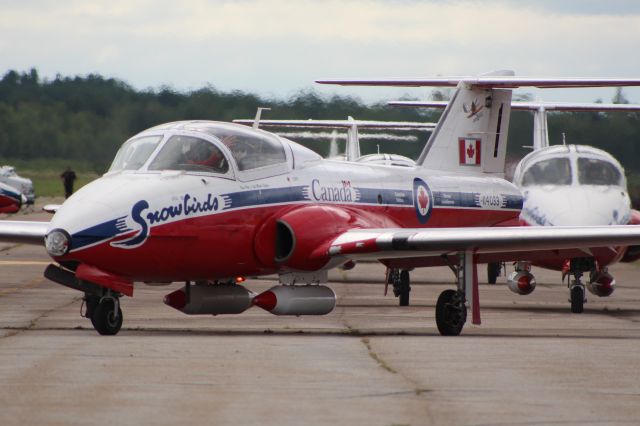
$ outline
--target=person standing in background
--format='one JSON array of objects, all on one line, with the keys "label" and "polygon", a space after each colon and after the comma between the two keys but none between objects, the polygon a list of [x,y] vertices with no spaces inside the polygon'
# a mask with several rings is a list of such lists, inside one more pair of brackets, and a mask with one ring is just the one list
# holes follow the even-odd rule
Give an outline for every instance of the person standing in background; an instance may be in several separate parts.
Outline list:
[{"label": "person standing in background", "polygon": [[64,188],[65,192],[65,198],[68,198],[73,192],[74,181],[76,180],[76,175],[74,171],[73,171],[69,165],[65,170],[60,176],[63,181]]}]

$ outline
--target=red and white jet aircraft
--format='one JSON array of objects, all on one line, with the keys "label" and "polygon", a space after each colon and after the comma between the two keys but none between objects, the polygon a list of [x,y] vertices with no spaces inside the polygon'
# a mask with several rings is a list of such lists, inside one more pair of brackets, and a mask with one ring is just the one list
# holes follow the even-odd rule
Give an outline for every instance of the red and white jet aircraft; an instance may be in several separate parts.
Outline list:
[{"label": "red and white jet aircraft", "polygon": [[27,199],[24,194],[15,188],[9,185],[0,182],[0,213],[14,213],[18,212],[23,205],[27,203]]},{"label": "red and white jet aircraft", "polygon": [[[603,150],[583,145],[562,145],[550,146],[547,121],[547,111],[593,112],[597,111],[640,112],[640,105],[627,104],[528,102],[512,102],[512,109],[534,112],[533,152],[524,157],[517,165],[512,182],[521,189],[524,197],[522,210],[519,221],[522,226],[559,226],[628,225],[640,225],[640,212],[632,209],[623,168],[615,158]],[[574,276],[568,283],[572,313],[581,313],[586,299],[585,287],[593,294],[600,297],[609,297],[615,289],[615,280],[606,267],[618,261],[629,262],[640,259],[640,246],[620,246],[613,249],[597,249],[573,260],[555,257],[534,262],[536,266],[563,272],[563,276]],[[508,276],[508,287],[517,294],[526,295],[532,293],[536,285],[535,278],[531,272],[531,262],[524,261],[515,263],[515,271]],[[445,108],[447,103],[439,101],[393,101],[388,104],[395,106]],[[489,263],[488,268],[489,283],[495,283],[500,271],[500,263]],[[586,286],[581,282],[583,273],[590,274]]]},{"label": "red and white jet aircraft", "polygon": [[[615,85],[640,85],[640,80],[594,79],[527,79],[491,76],[428,81],[457,86],[456,92],[414,168],[352,163],[326,160],[297,144],[267,132],[240,125],[206,121],[187,121],[163,124],[139,133],[123,144],[107,174],[78,191],[59,208],[50,222],[0,221],[1,240],[42,243],[55,262],[48,266],[44,275],[53,281],[83,292],[87,308],[85,314],[100,334],[116,334],[124,322],[119,297],[133,295],[135,282],[186,282],[186,286],[165,296],[165,303],[187,314],[240,313],[254,305],[277,315],[326,314],[335,306],[335,293],[325,285],[328,269],[362,258],[378,259],[392,269],[449,264],[457,270],[457,288],[442,292],[436,306],[436,323],[441,334],[459,335],[465,322],[469,302],[475,324],[480,322],[476,263],[558,253],[568,256],[583,249],[640,243],[640,228],[623,226],[601,227],[494,227],[519,216],[523,199],[517,187],[502,178],[512,88],[521,85],[556,87]],[[236,277],[279,274],[281,284],[257,295],[237,283]]]}]

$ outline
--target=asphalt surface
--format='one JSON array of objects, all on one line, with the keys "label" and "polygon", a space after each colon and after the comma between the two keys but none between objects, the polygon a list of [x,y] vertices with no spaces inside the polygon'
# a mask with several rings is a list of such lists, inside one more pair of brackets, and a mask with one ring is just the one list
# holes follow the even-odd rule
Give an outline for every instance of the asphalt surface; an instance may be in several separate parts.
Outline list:
[{"label": "asphalt surface", "polygon": [[[118,336],[100,337],[80,314],[82,294],[45,280],[42,273],[49,260],[42,247],[3,244],[0,249],[0,425],[118,424],[397,425],[455,424],[460,425],[509,425],[638,424],[640,420],[640,266],[622,264],[611,268],[619,287],[609,299],[590,295],[583,314],[569,313],[568,292],[557,273],[534,269],[539,287],[529,297],[511,294],[502,277],[497,285],[481,284],[482,326],[466,325],[461,337],[439,337],[434,320],[435,299],[442,290],[453,287],[453,276],[447,268],[424,269],[412,272],[411,307],[399,307],[393,295],[383,296],[383,267],[362,263],[350,272],[332,272],[330,284],[339,297],[336,310],[324,317],[276,317],[256,307],[237,316],[187,316],[162,304],[162,297],[182,285],[177,283],[164,287],[136,286],[135,298],[123,298],[124,326]],[[245,285],[256,292],[271,287],[275,280],[248,280]],[[13,217],[47,219],[42,214]]]}]

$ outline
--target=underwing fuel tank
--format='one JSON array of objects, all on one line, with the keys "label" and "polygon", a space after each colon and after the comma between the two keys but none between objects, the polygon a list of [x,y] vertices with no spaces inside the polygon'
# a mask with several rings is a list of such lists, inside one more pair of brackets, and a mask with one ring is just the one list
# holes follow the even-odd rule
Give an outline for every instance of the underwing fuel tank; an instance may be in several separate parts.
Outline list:
[{"label": "underwing fuel tank", "polygon": [[262,308],[275,315],[324,315],[329,313],[336,307],[336,296],[333,290],[327,286],[315,285],[298,286],[286,285],[278,285],[256,296],[253,300],[253,304]]},{"label": "underwing fuel tank", "polygon": [[238,314],[243,312],[251,307],[255,294],[244,287],[236,284],[225,284],[223,285],[191,285],[189,289],[183,287],[165,296],[164,303],[186,314],[192,315],[207,314],[213,315],[226,314]]}]

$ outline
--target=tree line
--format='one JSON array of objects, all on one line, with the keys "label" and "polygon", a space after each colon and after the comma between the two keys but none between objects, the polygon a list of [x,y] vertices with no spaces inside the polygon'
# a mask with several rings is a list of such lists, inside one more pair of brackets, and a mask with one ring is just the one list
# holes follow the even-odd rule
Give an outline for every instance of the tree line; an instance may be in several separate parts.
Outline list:
[{"label": "tree line", "polygon": [[[176,91],[169,87],[141,90],[135,89],[123,81],[94,74],[83,76],[57,76],[51,80],[40,78],[35,68],[25,72],[7,71],[0,82],[0,155],[5,162],[11,160],[59,159],[90,163],[97,173],[104,172],[122,142],[137,132],[164,122],[189,119],[202,119],[228,121],[238,118],[252,118],[258,106],[266,106],[272,108],[264,118],[317,119],[345,119],[350,115],[358,119],[375,120],[436,122],[441,111],[389,107],[383,102],[367,104],[357,98],[345,96],[323,96],[312,90],[299,92],[287,99],[268,98],[240,91],[223,92],[210,85],[190,92]],[[606,150],[619,159],[628,171],[640,172],[640,121],[638,113],[550,113],[549,128],[552,143],[561,143],[564,132],[568,143],[592,145]],[[530,112],[512,112],[509,139],[509,156],[515,160],[530,151],[522,147],[532,144],[533,121]],[[364,143],[363,152],[371,152],[379,148],[385,152],[395,152],[412,157],[419,154],[426,137],[418,132],[420,143],[405,143],[383,141]],[[325,155],[328,151],[328,144],[315,144],[307,142],[308,146]],[[619,91],[616,100],[626,101]]]}]

